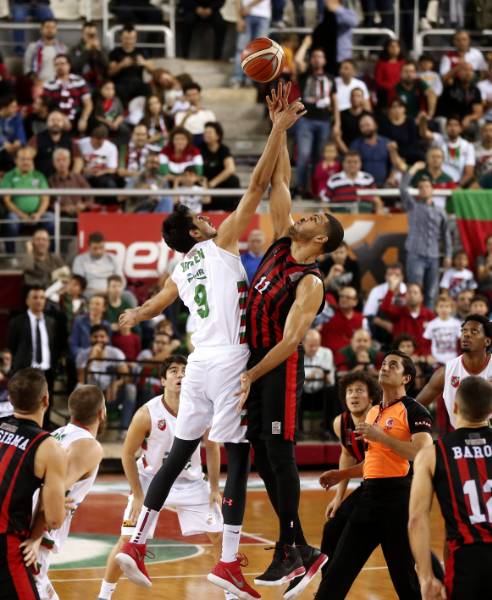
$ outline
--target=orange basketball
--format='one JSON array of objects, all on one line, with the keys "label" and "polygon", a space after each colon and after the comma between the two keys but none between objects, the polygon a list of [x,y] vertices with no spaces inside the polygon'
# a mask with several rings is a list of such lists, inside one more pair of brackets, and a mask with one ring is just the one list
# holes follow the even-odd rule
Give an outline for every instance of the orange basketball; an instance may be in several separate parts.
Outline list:
[{"label": "orange basketball", "polygon": [[282,47],[276,42],[268,38],[257,38],[249,43],[244,49],[241,55],[241,66],[245,74],[254,81],[261,83],[266,83],[278,78],[284,68],[284,53]]}]

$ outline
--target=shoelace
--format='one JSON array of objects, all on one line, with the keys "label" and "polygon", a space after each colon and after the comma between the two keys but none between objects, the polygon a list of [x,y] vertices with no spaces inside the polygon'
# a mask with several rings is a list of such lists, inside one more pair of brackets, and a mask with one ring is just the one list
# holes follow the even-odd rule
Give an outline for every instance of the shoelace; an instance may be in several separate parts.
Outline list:
[{"label": "shoelace", "polygon": [[239,566],[242,567],[246,567],[249,565],[249,561],[245,554],[241,553],[237,553],[236,556],[236,558],[239,562]]},{"label": "shoelace", "polygon": [[288,554],[284,548],[283,547],[279,548],[276,547],[278,546],[269,546],[264,548],[265,551],[269,551],[274,550],[274,551],[282,554],[283,555],[282,560],[287,560],[288,556]]}]

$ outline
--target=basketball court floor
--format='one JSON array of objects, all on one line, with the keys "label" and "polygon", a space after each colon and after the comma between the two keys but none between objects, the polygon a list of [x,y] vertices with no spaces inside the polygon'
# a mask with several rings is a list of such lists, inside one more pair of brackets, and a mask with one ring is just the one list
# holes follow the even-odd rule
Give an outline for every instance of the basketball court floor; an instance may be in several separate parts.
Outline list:
[{"label": "basketball court floor", "polygon": [[[128,486],[123,478],[106,476],[98,479],[95,488],[78,510],[74,517],[71,536],[64,550],[54,557],[51,578],[61,600],[96,600],[104,570],[105,561],[113,543],[117,538],[128,491]],[[148,547],[155,555],[155,559],[149,562],[148,569],[153,581],[152,590],[139,588],[123,578],[113,596],[114,600],[143,600],[147,599],[178,600],[219,600],[224,598],[223,593],[205,579],[215,561],[214,550],[206,536],[181,537],[176,514],[166,509],[161,515],[155,538]],[[252,475],[248,488],[248,496],[241,550],[249,558],[249,564],[243,570],[249,581],[269,564],[273,551],[268,549],[277,537],[277,522],[260,481]],[[324,511],[333,493],[323,491],[317,482],[318,474],[312,473],[302,477],[301,518],[306,536],[313,545],[319,544],[324,521]],[[392,600],[396,598],[381,551],[376,549],[347,597],[350,600]],[[442,556],[443,525],[436,502],[432,514],[433,549],[438,556]],[[283,588],[264,588],[256,586],[265,600],[281,599]],[[312,599],[319,583],[319,575],[299,598]]]}]

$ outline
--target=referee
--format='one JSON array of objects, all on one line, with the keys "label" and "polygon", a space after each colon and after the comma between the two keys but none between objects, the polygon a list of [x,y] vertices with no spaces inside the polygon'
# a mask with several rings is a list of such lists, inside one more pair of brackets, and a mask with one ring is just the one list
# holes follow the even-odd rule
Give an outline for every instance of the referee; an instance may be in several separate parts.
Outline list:
[{"label": "referee", "polygon": [[415,376],[415,367],[410,357],[401,351],[393,351],[385,356],[379,374],[379,382],[383,390],[383,397],[380,404],[371,408],[364,423],[358,424],[356,430],[367,442],[364,464],[360,466],[360,473],[363,477],[360,496],[336,547],[335,553],[328,566],[316,596],[316,600],[341,600],[345,598],[358,574],[375,548],[381,545],[394,587],[400,600],[421,600],[420,592],[407,532],[409,494],[411,485],[410,464],[420,449],[432,445],[430,416],[426,409],[405,393],[405,388],[410,386]]},{"label": "referee", "polygon": [[39,598],[32,575],[24,561],[22,546],[31,536],[32,506],[34,492],[42,486],[41,501],[44,514],[44,523],[38,523],[49,528],[59,528],[65,519],[65,480],[67,459],[65,453],[49,433],[41,429],[44,415],[49,405],[48,387],[43,373],[39,369],[27,368],[17,372],[8,383],[8,396],[14,408],[14,415],[0,419],[0,600],[35,600]]}]

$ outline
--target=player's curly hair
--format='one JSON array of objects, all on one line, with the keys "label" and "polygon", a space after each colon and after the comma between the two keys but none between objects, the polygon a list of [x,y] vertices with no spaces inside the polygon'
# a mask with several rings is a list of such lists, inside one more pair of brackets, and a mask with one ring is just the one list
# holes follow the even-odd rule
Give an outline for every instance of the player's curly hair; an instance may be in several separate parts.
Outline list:
[{"label": "player's curly hair", "polygon": [[371,403],[375,405],[381,401],[382,397],[382,389],[378,383],[376,378],[367,372],[365,371],[355,371],[348,373],[341,378],[338,385],[338,390],[340,402],[345,405],[346,390],[348,386],[358,382],[366,385]]},{"label": "player's curly hair", "polygon": [[197,241],[190,235],[190,231],[197,228],[193,223],[193,219],[188,207],[179,203],[175,207],[173,212],[163,221],[162,228],[162,235],[165,242],[171,249],[184,253],[188,253]]}]

